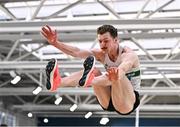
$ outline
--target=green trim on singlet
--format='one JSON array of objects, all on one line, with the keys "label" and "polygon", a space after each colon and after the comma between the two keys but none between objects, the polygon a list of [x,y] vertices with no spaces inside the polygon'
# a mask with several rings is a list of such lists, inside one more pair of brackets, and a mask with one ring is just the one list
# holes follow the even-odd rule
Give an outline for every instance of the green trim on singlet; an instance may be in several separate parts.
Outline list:
[{"label": "green trim on singlet", "polygon": [[140,69],[126,73],[127,78],[128,78],[130,81],[132,77],[135,77],[140,76]]}]

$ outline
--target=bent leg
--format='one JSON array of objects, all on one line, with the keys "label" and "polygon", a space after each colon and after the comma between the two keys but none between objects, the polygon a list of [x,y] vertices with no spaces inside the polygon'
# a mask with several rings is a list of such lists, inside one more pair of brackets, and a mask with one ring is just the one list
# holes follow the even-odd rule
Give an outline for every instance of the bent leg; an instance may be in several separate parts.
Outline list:
[{"label": "bent leg", "polygon": [[76,72],[75,72],[70,75],[71,76],[63,77],[61,80],[61,85],[60,83],[59,87],[74,87],[80,85],[78,84],[81,76],[82,76],[83,70],[80,71]]},{"label": "bent leg", "polygon": [[[70,87],[77,86],[79,85],[79,81],[82,76],[83,72],[83,70],[80,71],[76,72],[75,72],[70,75],[71,76],[63,77],[61,80],[60,88],[61,87]],[[102,86],[104,87],[112,85],[110,84],[111,82],[109,81],[107,76],[105,75],[101,75],[101,72],[96,68],[94,68],[93,72],[95,76],[95,77],[92,81],[91,85],[89,86]]]},{"label": "bent leg", "polygon": [[108,83],[106,81],[103,76],[103,74],[102,76],[100,70],[96,69],[94,71],[96,77],[95,78],[92,82],[92,84],[91,84],[93,88],[95,96],[96,96],[101,106],[105,109],[107,109],[109,105],[110,97],[111,93],[110,92],[110,86],[106,84]]},{"label": "bent leg", "polygon": [[[95,68],[93,72],[95,76],[94,80],[93,80],[91,85],[92,85],[94,92],[94,93],[97,98],[97,99],[102,107],[105,109],[107,109],[109,105],[110,97],[111,93],[110,92],[110,84],[107,84],[111,82],[109,81],[107,81],[107,76],[103,75],[101,75],[101,72],[97,69]],[[76,72],[71,74],[70,76],[62,78],[61,82],[60,87],[74,87],[80,85],[78,84],[83,72],[83,69],[82,71]]]},{"label": "bent leg", "polygon": [[116,110],[121,113],[124,114],[128,113],[128,112],[132,111],[132,110],[134,106],[134,102],[135,104],[136,99],[133,87],[131,83],[127,77],[126,78],[125,72],[122,71],[124,70],[118,70],[117,76],[118,74],[118,80],[114,80],[112,83],[111,95],[113,104]]},{"label": "bent leg", "polygon": [[[94,80],[92,82],[91,86],[93,87],[94,93],[98,100],[101,106],[105,109],[107,109],[109,105],[110,97],[111,94],[110,89],[110,84],[109,84],[110,82],[107,77],[106,75],[101,75],[101,72],[97,69],[95,68],[93,72],[95,76]],[[82,71],[76,72],[71,74],[70,76],[62,78],[61,82],[60,87],[74,87],[80,85],[78,84],[81,77],[83,73],[83,69]]]},{"label": "bent leg", "polygon": [[58,65],[58,63],[56,59],[51,59],[46,66],[46,75],[47,77],[46,88],[51,91],[55,91],[58,87],[64,87],[77,86],[81,75],[82,75],[82,71],[76,72],[71,74],[70,76],[62,78],[60,75]]},{"label": "bent leg", "polygon": [[[83,70],[80,71],[76,72],[75,72],[70,75],[71,76],[63,77],[61,80],[60,88],[61,87],[70,87],[77,86],[79,85],[79,81],[82,76],[83,72]],[[100,86],[101,89],[101,86],[106,87],[112,85],[110,84],[111,82],[107,79],[109,78],[105,75],[101,75],[100,69],[99,71],[97,68],[94,68],[93,72],[95,76],[95,77],[92,81],[90,86]]]}]

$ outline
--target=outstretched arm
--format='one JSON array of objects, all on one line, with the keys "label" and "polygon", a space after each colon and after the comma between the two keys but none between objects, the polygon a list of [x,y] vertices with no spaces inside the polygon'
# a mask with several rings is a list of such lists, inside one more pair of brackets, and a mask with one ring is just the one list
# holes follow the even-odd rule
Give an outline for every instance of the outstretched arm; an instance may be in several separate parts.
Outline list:
[{"label": "outstretched arm", "polygon": [[74,57],[85,58],[90,55],[94,55],[93,51],[89,50],[85,50],[72,46],[66,44],[60,41],[58,41],[57,35],[57,31],[52,29],[50,26],[46,25],[42,27],[41,34],[45,37],[49,44],[50,44],[57,48],[66,54],[70,55]]}]

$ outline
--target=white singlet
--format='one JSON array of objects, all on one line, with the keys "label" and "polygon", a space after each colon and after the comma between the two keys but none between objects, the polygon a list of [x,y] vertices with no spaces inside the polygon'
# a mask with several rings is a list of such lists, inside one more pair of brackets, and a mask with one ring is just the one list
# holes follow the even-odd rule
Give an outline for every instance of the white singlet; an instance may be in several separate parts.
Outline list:
[{"label": "white singlet", "polygon": [[[140,73],[140,69],[138,66],[137,68],[133,68],[128,72],[126,74],[127,77],[130,81],[133,86],[134,90],[138,90],[140,88],[141,78]],[[105,54],[105,58],[103,63],[106,70],[111,67],[118,67],[121,63],[120,56],[121,58],[121,53],[119,53],[119,54],[116,61],[115,62],[111,61],[108,55],[109,54]]]}]

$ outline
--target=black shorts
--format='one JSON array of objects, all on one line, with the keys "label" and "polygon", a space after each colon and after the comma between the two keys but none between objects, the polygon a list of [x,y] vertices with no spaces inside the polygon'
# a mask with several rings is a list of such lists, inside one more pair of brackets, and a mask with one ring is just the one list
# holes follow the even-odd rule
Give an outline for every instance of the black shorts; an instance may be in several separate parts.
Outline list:
[{"label": "black shorts", "polygon": [[115,109],[114,105],[113,107],[112,99],[110,98],[109,104],[107,109],[102,106],[101,106],[104,110],[109,111],[115,111],[120,114],[123,115],[128,115],[134,111],[139,105],[140,104],[139,93],[136,91],[134,91],[136,99],[135,103],[134,104],[133,108],[130,112],[123,114],[125,113],[121,113]]}]

